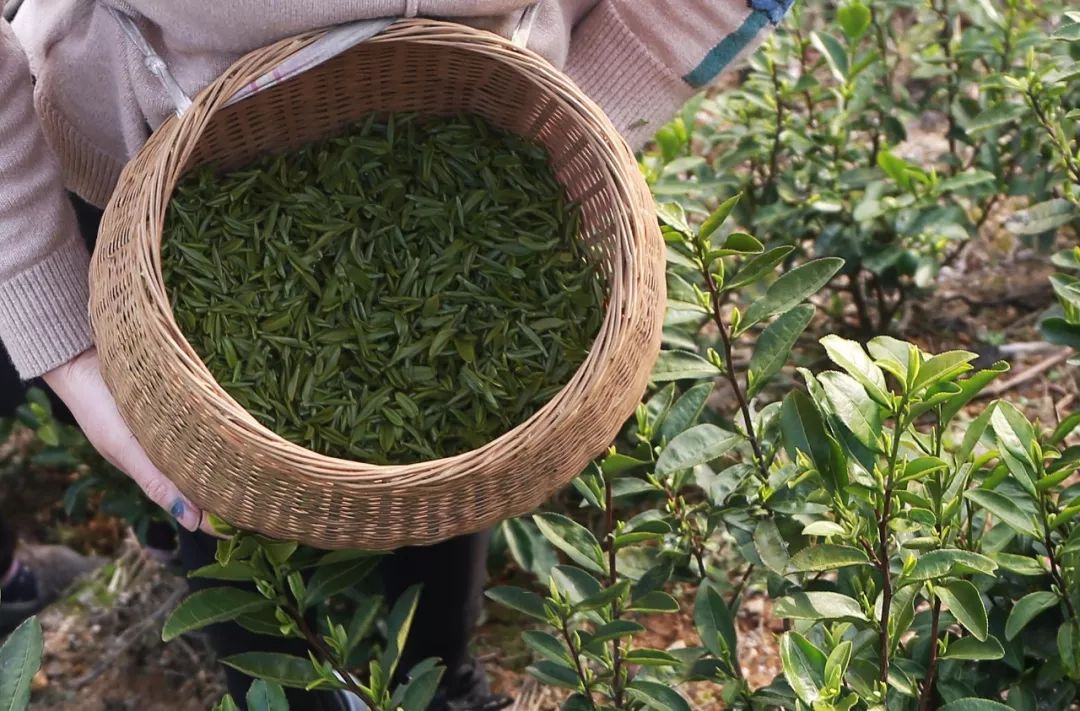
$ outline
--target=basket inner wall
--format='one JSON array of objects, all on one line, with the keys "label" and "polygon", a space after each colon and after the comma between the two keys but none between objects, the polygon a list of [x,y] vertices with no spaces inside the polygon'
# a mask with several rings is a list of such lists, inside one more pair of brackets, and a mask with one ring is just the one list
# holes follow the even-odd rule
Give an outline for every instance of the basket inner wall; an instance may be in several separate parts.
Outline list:
[{"label": "basket inner wall", "polygon": [[581,205],[581,236],[606,276],[618,273],[618,251],[612,241],[628,225],[609,175],[601,168],[606,165],[567,105],[519,69],[477,50],[417,41],[381,41],[377,39],[358,46],[290,80],[213,114],[181,173],[210,162],[229,170],[241,167],[262,155],[287,152],[315,140],[339,134],[346,126],[372,112],[413,112],[437,115],[468,113],[479,115],[493,125],[536,142],[548,150],[557,180],[564,186],[568,199]]}]

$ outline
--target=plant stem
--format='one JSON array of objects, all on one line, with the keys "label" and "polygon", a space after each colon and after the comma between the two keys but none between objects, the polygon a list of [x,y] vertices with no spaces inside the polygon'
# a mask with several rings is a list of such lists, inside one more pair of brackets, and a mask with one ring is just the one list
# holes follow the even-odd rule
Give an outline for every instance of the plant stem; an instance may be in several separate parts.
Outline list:
[{"label": "plant stem", "polygon": [[593,699],[591,686],[581,661],[581,656],[579,651],[574,643],[569,627],[568,620],[562,619],[561,633],[576,667],[576,671],[591,709],[596,707]]},{"label": "plant stem", "polygon": [[341,678],[347,689],[357,696],[372,709],[379,709],[380,705],[359,686],[345,666],[338,663],[336,656],[320,637],[311,628],[302,614],[293,605],[284,605],[283,609],[295,623],[308,644],[322,661],[330,664]]},{"label": "plant stem", "polygon": [[743,419],[746,430],[746,434],[752,447],[759,478],[764,482],[768,479],[767,467],[762,448],[756,435],[748,403],[740,386],[734,370],[731,339],[721,313],[719,299],[719,289],[702,254],[702,270],[706,287],[709,292],[713,319],[718,329],[722,341],[725,369],[725,375],[735,394]]},{"label": "plant stem", "polygon": [[1052,579],[1058,587],[1063,602],[1071,620],[1075,623],[1080,622],[1072,602],[1070,594],[1063,576],[1055,553],[1046,511],[1047,505],[1045,494],[1040,493],[1040,516],[1043,529],[1043,542],[1046,549],[1050,566]]},{"label": "plant stem", "polygon": [[[613,586],[618,582],[616,549],[614,543],[613,485],[610,479],[605,484],[606,521],[607,531],[608,563],[608,586]],[[620,639],[616,637],[612,642],[613,675],[612,684],[612,699],[616,708],[623,708],[623,698],[622,661]],[[618,619],[621,613],[618,600],[614,600],[611,605],[611,621]]]},{"label": "plant stem", "polygon": [[765,189],[770,189],[774,186],[778,171],[778,163],[784,119],[784,105],[781,94],[781,86],[777,67],[774,58],[769,57],[769,65],[776,104],[775,124],[773,134],[773,141],[769,161],[769,170]]},{"label": "plant stem", "polygon": [[1047,133],[1061,156],[1061,162],[1067,173],[1071,174],[1073,180],[1080,182],[1080,163],[1073,161],[1071,148],[1068,144],[1061,141],[1058,134],[1034,92],[1029,88],[1026,93],[1027,99],[1040,124]]},{"label": "plant stem", "polygon": [[890,557],[888,541],[888,528],[892,511],[892,488],[899,451],[901,437],[904,427],[906,399],[901,404],[894,422],[895,428],[883,493],[882,505],[878,515],[878,532],[879,536],[877,558],[879,571],[882,578],[882,611],[880,623],[879,646],[880,663],[879,670],[879,681],[883,684],[887,681],[890,649],[889,624],[893,594],[890,570]]},{"label": "plant stem", "polygon": [[931,643],[927,675],[924,681],[919,706],[919,711],[931,711],[936,707],[933,703],[934,694],[933,693],[938,661],[938,640],[941,606],[941,599],[935,595],[935,599],[932,612]]}]

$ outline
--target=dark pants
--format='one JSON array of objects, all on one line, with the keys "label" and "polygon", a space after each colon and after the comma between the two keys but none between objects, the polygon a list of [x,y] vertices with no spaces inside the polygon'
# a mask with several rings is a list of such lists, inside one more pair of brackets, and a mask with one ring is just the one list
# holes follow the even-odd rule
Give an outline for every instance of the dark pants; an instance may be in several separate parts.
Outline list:
[{"label": "dark pants", "polygon": [[[421,584],[423,590],[399,669],[403,675],[416,663],[429,657],[440,657],[448,668],[446,679],[452,681],[470,662],[468,643],[481,611],[487,547],[490,534],[481,533],[453,539],[434,546],[403,549],[386,558],[380,569],[387,599],[392,601],[412,585]],[[255,635],[234,624],[220,624],[207,630],[217,655],[222,657],[246,651],[276,651],[307,656],[307,645],[299,640],[283,640]],[[169,536],[169,530],[157,529],[150,535],[162,548],[167,541],[178,539],[180,557],[185,569],[191,570],[213,562],[216,543],[209,535],[179,530],[176,539]],[[9,417],[23,400],[26,386],[19,378],[4,351],[0,347],[0,417]],[[73,197],[81,229],[89,248],[93,249],[102,212]],[[0,513],[0,576],[10,566],[17,541],[16,534]],[[322,694],[290,693],[290,706],[295,710],[335,708]],[[251,679],[237,672],[226,670],[229,691],[238,702],[242,702]],[[72,422],[68,409],[54,397],[55,413],[60,420]],[[192,589],[222,584],[217,581],[191,579]]]}]

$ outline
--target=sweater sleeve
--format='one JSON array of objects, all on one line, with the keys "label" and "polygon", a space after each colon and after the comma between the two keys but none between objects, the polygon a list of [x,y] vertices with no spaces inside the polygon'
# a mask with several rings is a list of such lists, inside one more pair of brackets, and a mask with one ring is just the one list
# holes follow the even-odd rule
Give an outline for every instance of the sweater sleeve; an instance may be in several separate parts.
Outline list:
[{"label": "sweater sleeve", "polygon": [[74,212],[62,182],[58,161],[46,144],[33,107],[33,88],[27,61],[7,22],[0,19],[0,340],[22,378],[36,377],[84,351],[91,345],[88,311],[88,253],[79,234]]},{"label": "sweater sleeve", "polygon": [[705,87],[754,50],[770,29],[780,22],[794,0],[618,0],[602,0],[574,27],[565,71],[601,106],[636,151],[695,93]]}]

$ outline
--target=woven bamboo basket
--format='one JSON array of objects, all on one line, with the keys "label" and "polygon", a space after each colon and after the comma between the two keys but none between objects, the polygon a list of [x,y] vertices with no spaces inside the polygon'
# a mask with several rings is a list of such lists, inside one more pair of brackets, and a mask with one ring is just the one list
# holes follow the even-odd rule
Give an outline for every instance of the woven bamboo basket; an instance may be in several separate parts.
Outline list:
[{"label": "woven bamboo basket", "polygon": [[[240,527],[325,548],[393,549],[404,545],[428,544],[478,530],[533,509],[570,480],[611,441],[642,395],[658,350],[664,302],[664,252],[649,194],[631,151],[602,112],[569,79],[538,56],[491,33],[431,20],[408,20],[298,76],[228,107],[225,102],[238,90],[320,35],[311,33],[287,39],[244,56],[197,96],[183,116],[165,121],[125,169],[104,215],[91,272],[91,320],[105,378],[122,414],[151,459],[194,503]],[[607,312],[590,354],[569,383],[526,422],[480,448],[453,457],[401,466],[381,466],[330,458],[288,442],[255,421],[216,382],[176,325],[162,276],[160,252],[164,218],[172,191],[185,172],[210,161],[234,169],[263,154],[286,151],[338,132],[367,113],[401,110],[431,114],[470,113],[545,146],[568,198],[581,204],[583,238],[609,283]]]}]

